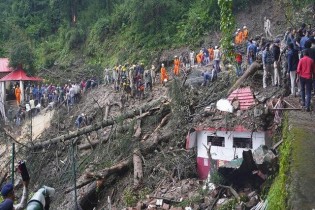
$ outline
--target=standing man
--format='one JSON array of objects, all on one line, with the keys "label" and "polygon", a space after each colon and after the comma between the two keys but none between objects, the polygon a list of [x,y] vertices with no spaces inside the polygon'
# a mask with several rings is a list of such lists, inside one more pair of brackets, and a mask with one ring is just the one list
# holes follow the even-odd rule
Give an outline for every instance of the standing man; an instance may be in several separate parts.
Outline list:
[{"label": "standing man", "polygon": [[271,23],[269,19],[265,17],[264,18],[264,29],[267,39],[268,37],[271,38],[272,36],[272,35],[270,31],[271,25]]},{"label": "standing man", "polygon": [[271,74],[272,86],[274,86],[274,69],[273,71],[274,57],[273,53],[270,49],[270,45],[269,42],[266,46],[265,50],[263,52],[263,71],[264,69],[263,78],[263,88],[265,88],[267,87],[267,83],[266,81],[268,74]]},{"label": "standing man", "polygon": [[214,55],[214,64],[216,73],[220,72],[220,64],[221,54],[219,49],[218,46],[215,46]]},{"label": "standing man", "polygon": [[314,62],[309,56],[309,50],[305,50],[304,53],[304,57],[299,60],[297,71],[298,78],[297,78],[300,82],[301,88],[301,92],[302,106],[305,107],[308,112],[310,111],[311,92],[312,86],[312,81],[314,77],[315,71],[315,66]]},{"label": "standing man", "polygon": [[247,48],[247,54],[248,64],[250,65],[256,60],[257,48],[256,44],[252,42],[254,41],[251,38],[249,41],[249,44]]},{"label": "standing man", "polygon": [[287,59],[288,65],[287,74],[290,78],[291,90],[291,95],[295,97],[296,95],[295,88],[296,76],[296,72],[299,61],[298,51],[294,48],[294,44],[293,43],[289,43],[288,48]]},{"label": "standing man", "polygon": [[247,41],[249,36],[249,32],[246,26],[243,26],[243,37],[244,41]]},{"label": "standing man", "polygon": [[163,62],[161,66],[161,73],[160,78],[161,76],[161,82],[163,85],[164,86],[168,79],[168,77],[166,69],[164,66]]},{"label": "standing man", "polygon": [[152,79],[151,75],[150,70],[149,71],[148,69],[144,71],[144,83],[145,91],[147,94],[148,90],[152,91]]},{"label": "standing man", "polygon": [[192,50],[191,49],[189,56],[190,60],[190,64],[191,68],[194,66],[195,56],[195,52]]},{"label": "standing man", "polygon": [[275,85],[280,86],[280,72],[279,74],[280,68],[280,39],[276,39],[273,46],[274,63],[274,79]]},{"label": "standing man", "polygon": [[150,72],[152,80],[152,85],[156,83],[156,77],[155,66],[153,65],[151,65],[151,69]]},{"label": "standing man", "polygon": [[236,51],[235,55],[236,67],[236,73],[237,77],[239,77],[243,74],[241,64],[242,66],[242,55],[240,51]]},{"label": "standing man", "polygon": [[180,68],[180,61],[178,57],[176,56],[175,55],[174,64],[174,74],[175,76],[179,76]]}]

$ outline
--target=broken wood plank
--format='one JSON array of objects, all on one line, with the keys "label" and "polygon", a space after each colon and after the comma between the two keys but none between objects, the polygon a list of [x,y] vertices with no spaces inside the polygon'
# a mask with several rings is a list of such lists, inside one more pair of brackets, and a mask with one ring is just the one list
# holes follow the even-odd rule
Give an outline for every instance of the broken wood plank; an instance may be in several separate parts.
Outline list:
[{"label": "broken wood plank", "polygon": [[139,150],[140,149],[135,149],[133,153],[133,157],[134,173],[134,188],[137,188],[140,184],[142,182],[143,176],[143,169],[141,156],[142,156]]},{"label": "broken wood plank", "polygon": [[280,146],[283,142],[283,138],[282,140],[278,142],[272,147],[274,150]]}]

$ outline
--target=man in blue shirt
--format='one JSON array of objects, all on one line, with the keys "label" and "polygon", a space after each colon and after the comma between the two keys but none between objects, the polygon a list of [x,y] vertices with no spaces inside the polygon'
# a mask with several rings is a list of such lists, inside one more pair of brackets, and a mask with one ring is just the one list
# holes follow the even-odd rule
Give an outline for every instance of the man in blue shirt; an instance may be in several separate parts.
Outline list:
[{"label": "man in blue shirt", "polygon": [[3,198],[4,199],[2,203],[0,203],[0,210],[20,210],[25,209],[27,203],[28,197],[28,181],[23,181],[23,193],[21,201],[19,204],[15,205],[14,204],[15,197],[14,188],[13,184],[9,183],[4,185],[1,190],[1,194]]}]

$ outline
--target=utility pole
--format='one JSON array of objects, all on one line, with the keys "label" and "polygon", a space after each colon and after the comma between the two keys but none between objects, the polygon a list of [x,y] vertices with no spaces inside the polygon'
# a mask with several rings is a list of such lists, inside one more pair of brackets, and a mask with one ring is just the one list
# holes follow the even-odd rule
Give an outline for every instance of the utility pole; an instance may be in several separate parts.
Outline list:
[{"label": "utility pole", "polygon": [[11,181],[14,186],[14,166],[15,152],[15,143],[12,143],[12,150],[11,165]]},{"label": "utility pole", "polygon": [[71,148],[72,164],[73,174],[74,190],[74,198],[75,206],[75,210],[78,210],[79,208],[78,209],[77,196],[76,179],[76,167],[75,163],[74,148],[75,144],[74,146],[74,139],[72,139]]},{"label": "utility pole", "polygon": [[30,110],[31,116],[31,120],[30,133],[30,140],[32,144],[32,118],[33,112],[32,114],[33,110],[32,109]]}]

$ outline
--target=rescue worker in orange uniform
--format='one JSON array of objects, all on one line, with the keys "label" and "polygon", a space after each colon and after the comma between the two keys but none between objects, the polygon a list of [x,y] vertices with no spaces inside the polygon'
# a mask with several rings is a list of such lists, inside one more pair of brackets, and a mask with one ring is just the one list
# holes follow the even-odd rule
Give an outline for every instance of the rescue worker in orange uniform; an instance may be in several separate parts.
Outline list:
[{"label": "rescue worker in orange uniform", "polygon": [[196,58],[198,66],[200,67],[202,62],[203,56],[203,52],[201,51],[197,54]]},{"label": "rescue worker in orange uniform", "polygon": [[176,56],[175,55],[174,66],[174,74],[175,76],[179,76],[179,75],[180,67],[179,69],[180,65],[180,61],[178,57]]},{"label": "rescue worker in orange uniform", "polygon": [[249,32],[246,26],[244,26],[243,29],[243,41],[247,41],[248,40]]},{"label": "rescue worker in orange uniform", "polygon": [[18,107],[20,105],[21,97],[21,88],[20,90],[19,85],[17,85],[15,89],[15,95]]},{"label": "rescue worker in orange uniform", "polygon": [[213,47],[211,47],[208,49],[210,57],[210,61],[212,61],[214,58],[214,51]]},{"label": "rescue worker in orange uniform", "polygon": [[166,69],[164,66],[164,65],[162,62],[161,69],[161,76],[160,76],[161,78],[161,82],[163,85],[164,86],[168,79],[168,77]]},{"label": "rescue worker in orange uniform", "polygon": [[239,35],[240,30],[239,28],[235,34],[235,43],[236,45],[240,44]]},{"label": "rescue worker in orange uniform", "polygon": [[239,44],[242,44],[244,39],[244,35],[242,30],[239,30],[238,37],[239,35],[238,41],[239,39]]}]

